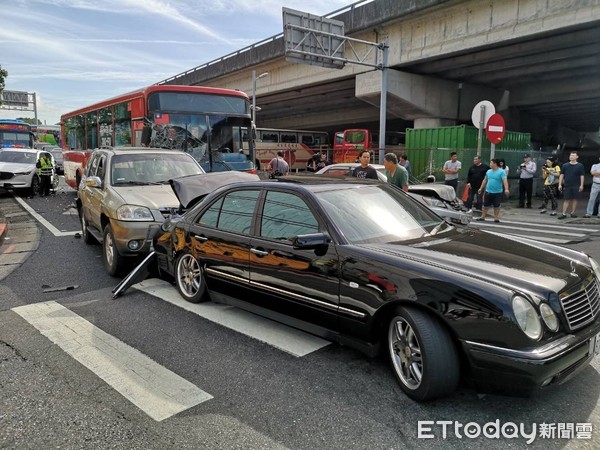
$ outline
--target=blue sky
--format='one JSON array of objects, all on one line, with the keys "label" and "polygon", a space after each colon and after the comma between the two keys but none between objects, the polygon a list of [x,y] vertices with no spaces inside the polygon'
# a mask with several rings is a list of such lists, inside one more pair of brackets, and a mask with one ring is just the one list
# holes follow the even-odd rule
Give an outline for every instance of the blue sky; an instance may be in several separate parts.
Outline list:
[{"label": "blue sky", "polygon": [[[320,15],[326,14],[353,3],[347,0],[306,0],[302,1],[244,0],[0,0],[0,66],[9,73],[5,81],[5,90],[35,92],[38,106],[38,118],[47,124],[58,123],[61,114],[162,80],[282,32],[282,6]],[[34,117],[33,112],[0,110],[0,118]]]}]

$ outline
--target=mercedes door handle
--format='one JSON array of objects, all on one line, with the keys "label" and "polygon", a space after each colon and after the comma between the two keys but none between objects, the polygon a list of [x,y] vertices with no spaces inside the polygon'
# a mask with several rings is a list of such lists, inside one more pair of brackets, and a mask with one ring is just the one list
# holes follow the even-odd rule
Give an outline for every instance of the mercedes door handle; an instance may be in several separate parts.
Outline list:
[{"label": "mercedes door handle", "polygon": [[194,238],[199,241],[201,242],[205,242],[209,239],[206,237],[198,235],[194,235]]},{"label": "mercedes door handle", "polygon": [[265,256],[269,254],[269,252],[261,250],[255,248],[251,248],[250,251],[252,253],[256,255],[261,257]]}]

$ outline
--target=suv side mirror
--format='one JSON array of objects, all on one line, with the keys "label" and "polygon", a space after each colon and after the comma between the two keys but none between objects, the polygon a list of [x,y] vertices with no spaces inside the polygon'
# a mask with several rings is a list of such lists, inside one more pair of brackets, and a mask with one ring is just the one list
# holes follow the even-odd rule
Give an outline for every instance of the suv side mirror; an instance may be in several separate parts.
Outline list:
[{"label": "suv side mirror", "polygon": [[100,178],[96,176],[92,176],[85,179],[85,185],[86,187],[95,188],[102,188],[102,182]]}]

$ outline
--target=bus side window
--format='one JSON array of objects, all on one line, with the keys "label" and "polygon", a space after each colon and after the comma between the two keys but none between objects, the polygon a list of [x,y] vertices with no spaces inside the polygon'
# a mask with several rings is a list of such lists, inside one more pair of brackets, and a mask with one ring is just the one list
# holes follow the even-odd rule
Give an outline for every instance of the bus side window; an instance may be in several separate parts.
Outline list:
[{"label": "bus side window", "polygon": [[286,134],[282,133],[281,136],[281,142],[284,143],[297,143],[297,136],[294,134]]},{"label": "bus side window", "polygon": [[302,135],[301,138],[301,143],[308,146],[308,147],[312,147],[314,144],[313,137],[308,135]]}]

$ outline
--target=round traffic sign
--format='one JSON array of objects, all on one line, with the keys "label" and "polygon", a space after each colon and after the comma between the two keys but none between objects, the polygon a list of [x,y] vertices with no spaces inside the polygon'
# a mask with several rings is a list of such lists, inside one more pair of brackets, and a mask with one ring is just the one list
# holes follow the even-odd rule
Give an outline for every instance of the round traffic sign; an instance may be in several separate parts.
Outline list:
[{"label": "round traffic sign", "polygon": [[496,144],[502,141],[505,134],[505,122],[502,115],[498,114],[493,114],[488,120],[486,126],[486,135],[488,139],[492,144]]},{"label": "round traffic sign", "polygon": [[485,128],[485,126],[490,117],[495,113],[495,107],[490,101],[484,100],[478,103],[474,108],[472,112],[472,121],[475,127],[479,129],[480,127],[480,123],[482,118],[481,116],[482,112],[482,106],[486,107],[485,108],[483,119],[483,125],[481,128]]}]

